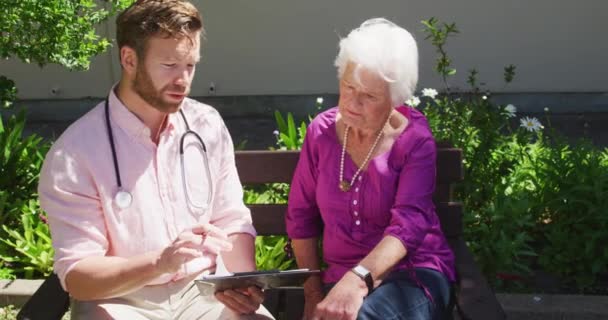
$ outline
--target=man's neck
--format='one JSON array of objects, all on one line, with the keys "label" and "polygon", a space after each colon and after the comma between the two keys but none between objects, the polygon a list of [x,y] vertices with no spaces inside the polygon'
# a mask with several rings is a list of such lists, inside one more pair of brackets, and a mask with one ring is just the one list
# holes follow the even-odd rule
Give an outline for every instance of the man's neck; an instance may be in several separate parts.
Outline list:
[{"label": "man's neck", "polygon": [[126,108],[138,117],[150,130],[151,134],[150,138],[156,141],[156,137],[158,137],[164,123],[167,115],[159,111],[150,105],[137,94],[124,79],[115,87],[115,93],[119,100],[124,104]]}]

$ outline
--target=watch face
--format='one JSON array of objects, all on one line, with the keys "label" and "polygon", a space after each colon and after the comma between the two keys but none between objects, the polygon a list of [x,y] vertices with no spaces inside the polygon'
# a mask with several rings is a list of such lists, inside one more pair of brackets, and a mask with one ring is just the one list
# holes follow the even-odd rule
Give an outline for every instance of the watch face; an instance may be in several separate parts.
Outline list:
[{"label": "watch face", "polygon": [[360,265],[357,265],[357,266],[353,268],[353,271],[359,275],[359,276],[363,278],[364,277],[369,273],[369,270],[368,270],[364,267]]}]

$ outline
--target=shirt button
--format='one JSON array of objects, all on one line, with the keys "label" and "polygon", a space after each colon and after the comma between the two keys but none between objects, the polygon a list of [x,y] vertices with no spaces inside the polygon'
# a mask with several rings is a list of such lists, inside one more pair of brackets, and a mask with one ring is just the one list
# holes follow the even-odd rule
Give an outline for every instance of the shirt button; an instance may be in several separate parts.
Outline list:
[{"label": "shirt button", "polygon": [[355,192],[359,192],[359,188],[357,187],[355,190]]},{"label": "shirt button", "polygon": [[149,128],[145,128],[143,129],[143,133],[146,137],[150,137],[151,133],[150,129]]},{"label": "shirt button", "polygon": [[353,203],[355,205],[357,205],[357,200],[354,200]]},{"label": "shirt button", "polygon": [[360,225],[360,220],[356,220],[355,223],[356,225]]},{"label": "shirt button", "polygon": [[360,182],[362,180],[362,176],[359,176],[358,179]]},{"label": "shirt button", "polygon": [[356,211],[354,211],[354,215],[357,216],[358,216],[358,212]]}]

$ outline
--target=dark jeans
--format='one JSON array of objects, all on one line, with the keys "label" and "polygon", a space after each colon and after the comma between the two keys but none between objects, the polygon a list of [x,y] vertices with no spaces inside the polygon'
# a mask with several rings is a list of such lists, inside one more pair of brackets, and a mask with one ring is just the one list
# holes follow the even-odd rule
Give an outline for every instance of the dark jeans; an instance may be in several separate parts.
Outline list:
[{"label": "dark jeans", "polygon": [[[425,268],[416,268],[415,273],[419,283],[425,287],[432,298],[432,302],[424,291],[410,275],[410,271],[397,271],[390,274],[369,296],[364,299],[363,304],[358,314],[357,320],[369,320],[373,319],[390,320],[436,320],[451,319],[450,310],[447,310],[450,303],[451,291],[451,285],[445,276],[437,271]],[[325,289],[329,291],[333,286],[329,286]]]}]

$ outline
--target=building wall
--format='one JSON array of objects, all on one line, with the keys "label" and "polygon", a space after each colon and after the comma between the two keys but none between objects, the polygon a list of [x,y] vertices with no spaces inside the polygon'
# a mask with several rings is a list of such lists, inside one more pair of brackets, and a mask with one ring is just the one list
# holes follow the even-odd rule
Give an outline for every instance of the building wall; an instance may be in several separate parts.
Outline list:
[{"label": "building wall", "polygon": [[[367,18],[382,16],[388,18],[410,30],[419,42],[421,63],[419,88],[428,87],[442,88],[440,80],[432,70],[435,57],[434,49],[425,41],[420,20],[434,16],[445,22],[456,22],[461,33],[450,40],[447,48],[458,73],[451,85],[466,89],[466,71],[476,67],[488,89],[495,92],[520,93],[608,92],[606,52],[608,43],[605,33],[608,28],[608,0],[565,1],[561,0],[468,0],[464,1],[444,0],[378,0],[337,0],[327,1],[259,0],[199,1],[193,1],[202,11],[207,34],[192,94],[199,97],[208,95],[208,86],[213,82],[218,96],[249,95],[310,95],[337,92],[334,62],[338,39]],[[0,61],[0,73],[16,80],[21,100],[41,99],[45,100],[80,99],[87,97],[102,98],[121,74],[114,50],[95,58],[89,72],[69,72],[58,66],[48,66],[43,69],[12,60]],[[516,81],[505,88],[502,81],[503,67],[509,64],[517,65]],[[113,21],[100,27],[100,33],[114,35],[114,26]]]}]

